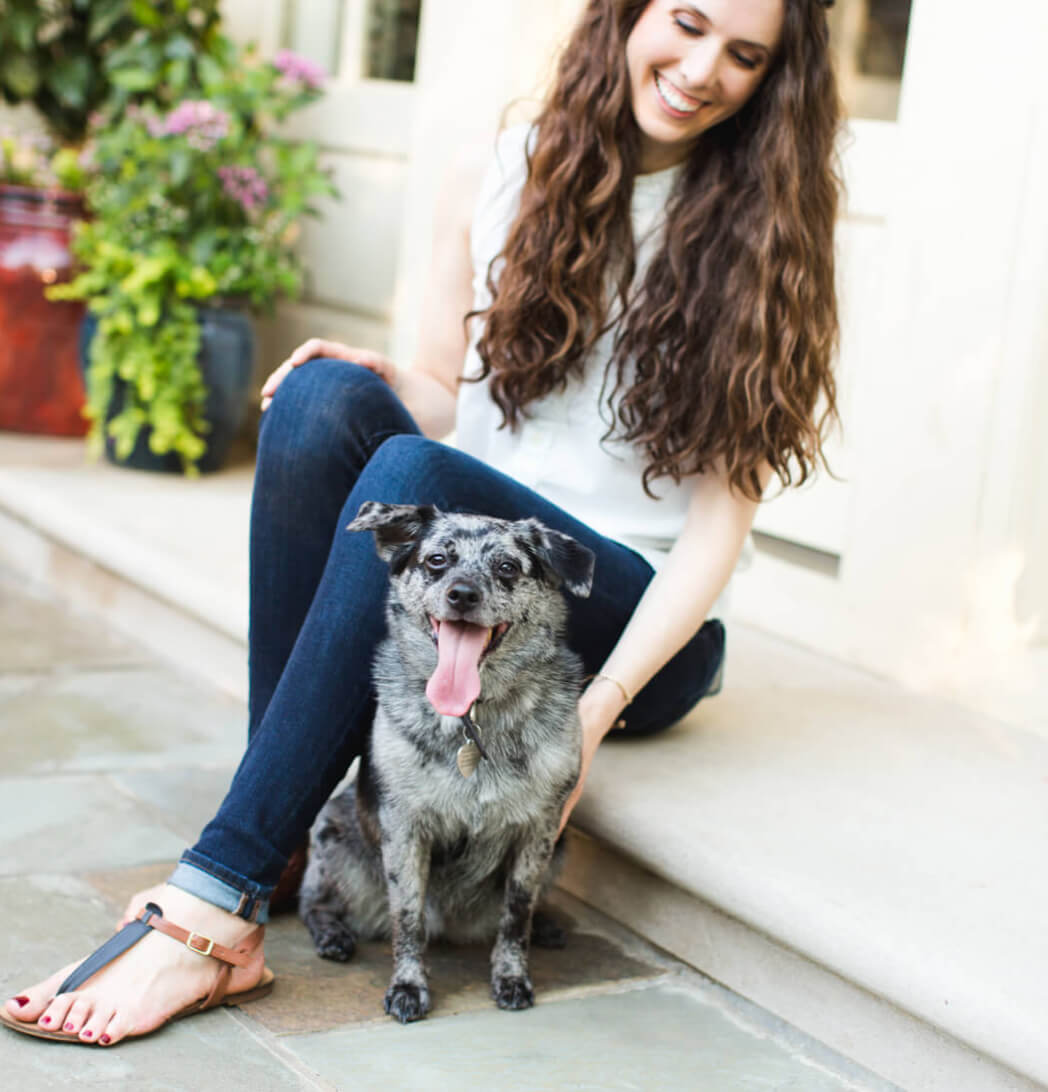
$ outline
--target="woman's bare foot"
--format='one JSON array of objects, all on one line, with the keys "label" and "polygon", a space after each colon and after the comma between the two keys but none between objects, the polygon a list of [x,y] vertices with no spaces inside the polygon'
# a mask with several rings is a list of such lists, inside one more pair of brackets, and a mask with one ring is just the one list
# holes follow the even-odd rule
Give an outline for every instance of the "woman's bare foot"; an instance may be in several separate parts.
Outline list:
[{"label": "woman's bare foot", "polygon": [[[223,965],[210,956],[202,956],[155,930],[93,976],[81,989],[55,997],[55,991],[76,964],[71,965],[5,1003],[6,1014],[22,1022],[39,1024],[44,1030],[65,1032],[84,1041],[112,1045],[129,1035],[139,1035],[158,1027],[180,1011],[208,995]],[[174,887],[164,885],[151,891],[167,920],[233,949],[259,927]],[[247,967],[233,967],[228,986],[229,993],[250,990],[262,980],[264,969],[262,945],[258,944]]]}]

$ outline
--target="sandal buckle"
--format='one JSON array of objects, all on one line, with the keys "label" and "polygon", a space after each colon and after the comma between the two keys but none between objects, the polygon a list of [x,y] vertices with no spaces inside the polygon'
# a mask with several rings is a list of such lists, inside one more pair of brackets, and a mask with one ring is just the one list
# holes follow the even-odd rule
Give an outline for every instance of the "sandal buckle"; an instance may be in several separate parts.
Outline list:
[{"label": "sandal buckle", "polygon": [[[204,956],[210,955],[215,944],[214,940],[198,933],[190,933],[185,942],[186,947],[195,953]],[[196,946],[199,944],[206,945],[206,947]]]}]

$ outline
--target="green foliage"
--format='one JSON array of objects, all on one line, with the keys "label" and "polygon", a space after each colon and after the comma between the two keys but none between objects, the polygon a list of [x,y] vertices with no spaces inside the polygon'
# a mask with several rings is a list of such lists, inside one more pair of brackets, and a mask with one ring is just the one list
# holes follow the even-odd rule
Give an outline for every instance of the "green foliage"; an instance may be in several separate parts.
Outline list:
[{"label": "green foliage", "polygon": [[56,148],[50,137],[33,135],[21,136],[10,133],[0,133],[0,183],[12,184],[45,189],[60,188],[68,191],[79,192],[85,188],[88,177],[89,155],[70,147]]},{"label": "green foliage", "polygon": [[[198,67],[200,90],[168,111],[128,104],[120,120],[97,128],[94,135],[95,176],[86,190],[92,218],[78,226],[73,249],[84,270],[72,283],[50,289],[52,299],[85,299],[100,321],[91,347],[86,414],[91,422],[89,442],[96,451],[103,445],[102,429],[116,389],[123,401],[107,428],[120,457],[128,456],[142,427],[150,428],[150,448],[157,454],[176,451],[188,473],[205,450],[204,389],[196,359],[200,336],[196,307],[242,302],[254,309],[271,309],[276,299],[300,291],[302,271],[293,248],[301,215],[314,214],[316,200],[336,193],[326,173],[318,166],[316,145],[288,140],[275,129],[290,113],[319,97],[319,81],[306,61],[283,59],[282,69],[220,38],[213,45],[210,65]],[[174,60],[186,60],[179,45]]]},{"label": "green foliage", "polygon": [[62,141],[80,144],[88,130],[90,115],[104,105],[119,115],[128,104],[150,102],[170,105],[201,84],[201,71],[212,63],[214,53],[222,48],[217,0],[28,0],[0,0],[0,93],[9,104],[32,103],[43,116],[52,134]]}]

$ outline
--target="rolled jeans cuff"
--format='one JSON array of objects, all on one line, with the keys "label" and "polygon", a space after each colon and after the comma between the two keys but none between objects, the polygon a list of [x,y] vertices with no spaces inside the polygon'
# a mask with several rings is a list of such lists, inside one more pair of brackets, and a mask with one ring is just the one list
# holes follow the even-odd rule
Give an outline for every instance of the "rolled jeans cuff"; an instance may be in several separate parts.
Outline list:
[{"label": "rolled jeans cuff", "polygon": [[196,851],[186,850],[168,881],[172,885],[246,920],[262,924],[268,921],[269,898],[272,890],[240,876]]}]

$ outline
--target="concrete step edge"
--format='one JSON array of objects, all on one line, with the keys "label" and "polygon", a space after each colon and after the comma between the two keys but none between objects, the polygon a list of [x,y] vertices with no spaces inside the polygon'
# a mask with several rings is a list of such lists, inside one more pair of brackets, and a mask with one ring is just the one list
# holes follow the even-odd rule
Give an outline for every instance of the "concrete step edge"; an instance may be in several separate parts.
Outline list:
[{"label": "concrete step edge", "polygon": [[566,861],[558,885],[717,981],[876,1074],[910,1092],[1043,1092],[1045,1085],[1011,1067],[1006,1059],[992,1057],[791,947],[787,940],[768,936],[697,895],[652,872],[614,847],[571,827]]}]

